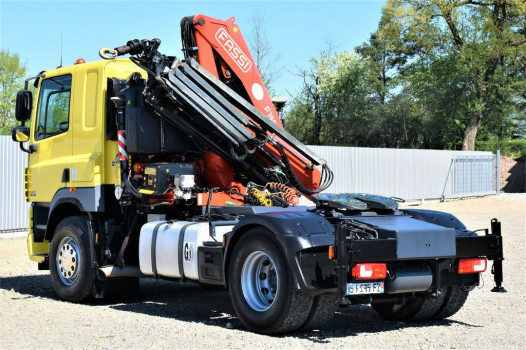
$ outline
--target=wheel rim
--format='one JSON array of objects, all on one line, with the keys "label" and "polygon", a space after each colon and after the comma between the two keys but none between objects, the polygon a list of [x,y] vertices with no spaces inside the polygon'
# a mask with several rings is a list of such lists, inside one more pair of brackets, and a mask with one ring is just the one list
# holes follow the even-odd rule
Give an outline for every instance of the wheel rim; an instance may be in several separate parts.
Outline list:
[{"label": "wheel rim", "polygon": [[73,285],[77,281],[81,262],[81,258],[79,246],[76,240],[70,236],[66,236],[59,243],[56,255],[56,264],[59,278],[64,285],[68,286]]},{"label": "wheel rim", "polygon": [[251,308],[256,311],[263,312],[270,308],[278,292],[278,284],[279,278],[277,269],[273,260],[268,254],[262,251],[255,251],[248,256],[243,265],[241,273],[241,285],[245,299]]}]

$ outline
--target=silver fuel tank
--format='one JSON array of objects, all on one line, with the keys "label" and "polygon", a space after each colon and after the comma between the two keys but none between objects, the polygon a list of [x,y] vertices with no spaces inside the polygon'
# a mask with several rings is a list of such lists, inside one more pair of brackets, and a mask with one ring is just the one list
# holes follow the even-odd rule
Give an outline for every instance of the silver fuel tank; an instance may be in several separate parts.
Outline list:
[{"label": "silver fuel tank", "polygon": [[139,262],[141,272],[146,275],[179,278],[183,277],[195,280],[199,280],[198,251],[199,246],[203,246],[203,242],[222,242],[224,234],[231,231],[236,222],[232,222],[218,221],[214,222],[162,221],[154,221],[143,225],[141,229],[139,243]]}]

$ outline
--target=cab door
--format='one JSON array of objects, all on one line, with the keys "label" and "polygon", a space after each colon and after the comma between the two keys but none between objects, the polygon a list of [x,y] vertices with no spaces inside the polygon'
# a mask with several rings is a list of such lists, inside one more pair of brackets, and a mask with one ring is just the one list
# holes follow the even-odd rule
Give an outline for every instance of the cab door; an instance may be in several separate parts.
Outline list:
[{"label": "cab door", "polygon": [[70,127],[71,113],[71,107],[73,103],[71,91],[73,80],[73,74],[65,70],[59,70],[45,76],[41,82],[37,100],[37,110],[32,122],[30,144],[34,152],[29,155],[27,180],[26,180],[28,200],[35,202],[51,202],[54,195],[60,188],[67,187],[71,176],[70,162],[72,151],[72,132]]}]

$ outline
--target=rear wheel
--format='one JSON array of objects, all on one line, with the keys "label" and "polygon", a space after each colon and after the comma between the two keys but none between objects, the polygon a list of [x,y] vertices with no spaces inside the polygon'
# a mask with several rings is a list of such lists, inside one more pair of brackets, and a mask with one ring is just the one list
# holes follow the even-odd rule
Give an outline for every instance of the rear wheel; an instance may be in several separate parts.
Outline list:
[{"label": "rear wheel", "polygon": [[314,298],[311,310],[307,318],[303,324],[299,329],[301,331],[310,331],[316,329],[321,329],[331,320],[335,313],[338,306],[337,302],[338,298],[338,294],[325,294],[314,297]]},{"label": "rear wheel", "polygon": [[229,289],[231,301],[235,312],[246,327],[254,331],[267,334],[289,332],[297,330],[306,320],[312,307],[312,298],[304,295],[296,289],[291,271],[284,254],[271,233],[261,228],[255,228],[246,232],[234,248],[229,268]]},{"label": "rear wheel", "polygon": [[433,315],[432,319],[442,319],[447,318],[453,315],[459,311],[463,306],[467,299],[469,292],[460,288],[460,287],[455,286],[453,287],[448,287],[445,294],[444,300],[439,310]]},{"label": "rear wheel", "polygon": [[75,216],[64,219],[58,224],[51,242],[50,253],[50,273],[53,286],[58,296],[63,299],[74,302],[80,302],[91,296],[94,289],[94,284],[96,272],[91,266],[92,258],[87,222],[87,218],[80,216]]},{"label": "rear wheel", "polygon": [[402,304],[394,303],[380,303],[372,305],[375,311],[383,318],[392,321],[403,321],[408,322],[423,321],[432,318],[440,309],[444,300],[444,294],[436,298],[433,298],[426,294],[418,294],[413,297],[409,298]]}]

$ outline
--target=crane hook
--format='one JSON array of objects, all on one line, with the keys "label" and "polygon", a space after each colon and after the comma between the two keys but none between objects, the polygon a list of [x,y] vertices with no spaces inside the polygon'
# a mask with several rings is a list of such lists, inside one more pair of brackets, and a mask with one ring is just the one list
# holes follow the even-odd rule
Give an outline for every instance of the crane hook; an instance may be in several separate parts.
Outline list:
[{"label": "crane hook", "polygon": [[101,48],[99,51],[99,56],[104,59],[108,60],[115,59],[118,55],[117,51],[113,49],[107,48]]}]

